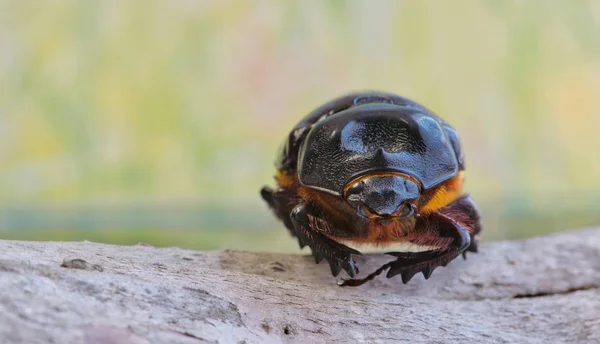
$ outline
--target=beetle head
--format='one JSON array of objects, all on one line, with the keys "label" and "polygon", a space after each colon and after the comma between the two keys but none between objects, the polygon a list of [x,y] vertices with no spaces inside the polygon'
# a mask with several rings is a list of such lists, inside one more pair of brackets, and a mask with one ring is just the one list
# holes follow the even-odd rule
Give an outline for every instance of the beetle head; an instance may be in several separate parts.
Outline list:
[{"label": "beetle head", "polygon": [[416,207],[413,202],[418,198],[420,194],[418,185],[416,181],[409,177],[397,174],[372,174],[361,177],[350,182],[344,189],[344,198],[353,208],[357,209],[357,214],[363,217],[371,219],[392,218],[404,218],[412,216]]}]

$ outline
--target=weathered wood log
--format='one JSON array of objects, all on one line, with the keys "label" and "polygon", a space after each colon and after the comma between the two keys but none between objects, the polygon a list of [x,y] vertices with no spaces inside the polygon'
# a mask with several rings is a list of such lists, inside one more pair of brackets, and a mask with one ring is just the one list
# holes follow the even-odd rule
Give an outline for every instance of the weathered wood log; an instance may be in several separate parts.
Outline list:
[{"label": "weathered wood log", "polygon": [[[482,244],[478,254],[469,255],[468,260],[457,259],[445,268],[438,268],[427,282],[420,274],[404,286],[399,278],[387,279],[381,277],[359,288],[339,288],[325,263],[317,265],[307,256],[224,251],[220,252],[200,252],[175,248],[156,248],[142,245],[127,247],[84,242],[66,243],[0,241],[0,343],[276,343],[280,342],[319,343],[600,343],[600,229],[588,229],[519,241]],[[368,256],[358,262],[362,272],[369,272],[390,257]]]}]

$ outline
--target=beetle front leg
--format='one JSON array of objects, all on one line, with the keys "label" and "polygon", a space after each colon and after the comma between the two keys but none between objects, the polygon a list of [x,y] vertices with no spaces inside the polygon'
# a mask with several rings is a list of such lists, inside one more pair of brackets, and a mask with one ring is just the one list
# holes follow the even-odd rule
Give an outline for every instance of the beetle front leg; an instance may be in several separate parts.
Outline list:
[{"label": "beetle front leg", "polygon": [[302,202],[294,193],[286,189],[282,188],[275,190],[270,187],[266,186],[261,189],[261,195],[275,214],[284,224],[292,236],[298,240],[298,244],[301,250],[307,245],[306,239],[302,239],[298,234],[295,228],[290,215],[295,206],[296,206]]},{"label": "beetle front leg", "polygon": [[311,249],[317,264],[324,259],[328,261],[333,276],[337,276],[342,268],[353,278],[359,272],[352,257],[353,254],[361,254],[360,252],[350,248],[331,239],[314,227],[315,221],[311,221],[310,217],[316,217],[310,210],[309,206],[302,202],[291,211],[290,218],[294,226],[295,231],[300,241],[308,245]]},{"label": "beetle front leg", "polygon": [[266,186],[261,189],[261,195],[275,214],[284,224],[292,236],[297,238],[299,246],[302,250],[306,245],[297,235],[290,217],[290,214],[293,208],[301,202],[293,193],[286,189],[282,188],[275,190],[270,187]]},{"label": "beetle front leg", "polygon": [[[387,269],[389,269],[385,277],[389,278],[401,274],[402,281],[405,285],[417,272],[422,272],[425,278],[428,279],[435,268],[441,266],[445,266],[468,248],[471,243],[471,234],[468,227],[457,221],[446,213],[438,212],[419,219],[417,223],[417,228],[423,232],[436,233],[435,238],[430,244],[437,244],[444,243],[439,249],[435,250],[420,252],[389,252],[387,254],[397,257],[396,260],[385,264],[374,272],[363,279],[353,280],[346,280],[340,285],[345,286],[358,286],[373,279]],[[427,244],[424,241],[419,244]]]},{"label": "beetle front leg", "polygon": [[441,210],[445,213],[455,217],[460,222],[464,224],[469,230],[471,243],[467,249],[462,253],[466,260],[466,251],[476,253],[478,250],[478,241],[476,235],[480,233],[482,228],[481,217],[480,212],[474,202],[470,195],[464,195],[443,209]]},{"label": "beetle front leg", "polygon": [[293,236],[297,238],[300,248],[309,246],[317,264],[325,258],[329,264],[333,275],[337,276],[342,268],[353,278],[358,272],[358,268],[356,267],[351,255],[361,253],[337,242],[327,237],[316,225],[317,221],[312,221],[312,225],[309,217],[318,218],[309,211],[307,205],[300,200],[290,191],[282,188],[275,190],[269,187],[263,187],[261,191],[262,196],[275,213],[284,223]]},{"label": "beetle front leg", "polygon": [[446,248],[442,248],[438,250],[413,253],[409,252],[395,252],[387,253],[399,258],[391,266],[385,277],[389,278],[401,274],[403,283],[407,283],[416,273],[421,272],[427,280],[435,268],[446,265],[466,250],[471,244],[471,235],[469,230],[462,224],[458,222],[453,218],[442,213],[437,213],[431,215],[428,221],[426,230],[437,229],[440,240],[451,239],[451,243]]}]

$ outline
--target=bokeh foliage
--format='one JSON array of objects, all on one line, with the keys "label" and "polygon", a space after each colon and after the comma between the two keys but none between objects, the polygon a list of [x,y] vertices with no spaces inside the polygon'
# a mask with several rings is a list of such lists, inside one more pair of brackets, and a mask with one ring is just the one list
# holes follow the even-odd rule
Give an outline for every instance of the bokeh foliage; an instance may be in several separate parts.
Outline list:
[{"label": "bokeh foliage", "polygon": [[[413,98],[431,108],[456,127],[465,146],[468,168],[468,187],[485,210],[490,238],[525,236],[563,228],[600,222],[597,206],[600,187],[600,3],[595,1],[293,1],[27,1],[0,1],[0,207],[0,227],[37,230],[10,237],[37,237],[49,211],[55,219],[66,209],[76,212],[83,206],[110,217],[107,204],[134,218],[179,207],[217,218],[208,225],[197,224],[197,231],[222,230],[224,235],[240,228],[240,243],[265,228],[281,231],[257,196],[258,187],[271,182],[274,154],[281,140],[300,117],[324,101],[352,90],[381,89]],[[78,230],[93,226],[94,216],[77,220]],[[61,233],[48,228],[43,238],[72,238]],[[25,224],[15,210],[41,220]],[[176,235],[184,245],[191,234]],[[154,227],[170,228],[169,220]]]}]

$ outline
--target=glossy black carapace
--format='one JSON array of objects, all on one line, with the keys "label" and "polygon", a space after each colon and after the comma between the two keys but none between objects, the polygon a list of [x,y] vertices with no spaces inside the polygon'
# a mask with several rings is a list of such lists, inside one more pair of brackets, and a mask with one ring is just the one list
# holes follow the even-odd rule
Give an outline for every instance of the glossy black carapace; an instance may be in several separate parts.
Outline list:
[{"label": "glossy black carapace", "polygon": [[352,255],[359,254],[362,247],[387,249],[394,259],[364,278],[346,280],[340,285],[357,286],[372,279],[388,268],[387,278],[400,274],[405,284],[419,271],[428,279],[435,267],[446,265],[465,251],[477,252],[476,236],[481,230],[479,213],[471,198],[462,192],[464,161],[458,137],[454,129],[425,107],[400,96],[379,92],[352,94],[338,98],[316,109],[295,126],[285,140],[277,160],[276,190],[265,186],[260,193],[278,217],[298,240],[301,247],[309,245],[317,263],[326,258],[335,277],[343,268],[352,279],[357,275],[358,269]]}]

